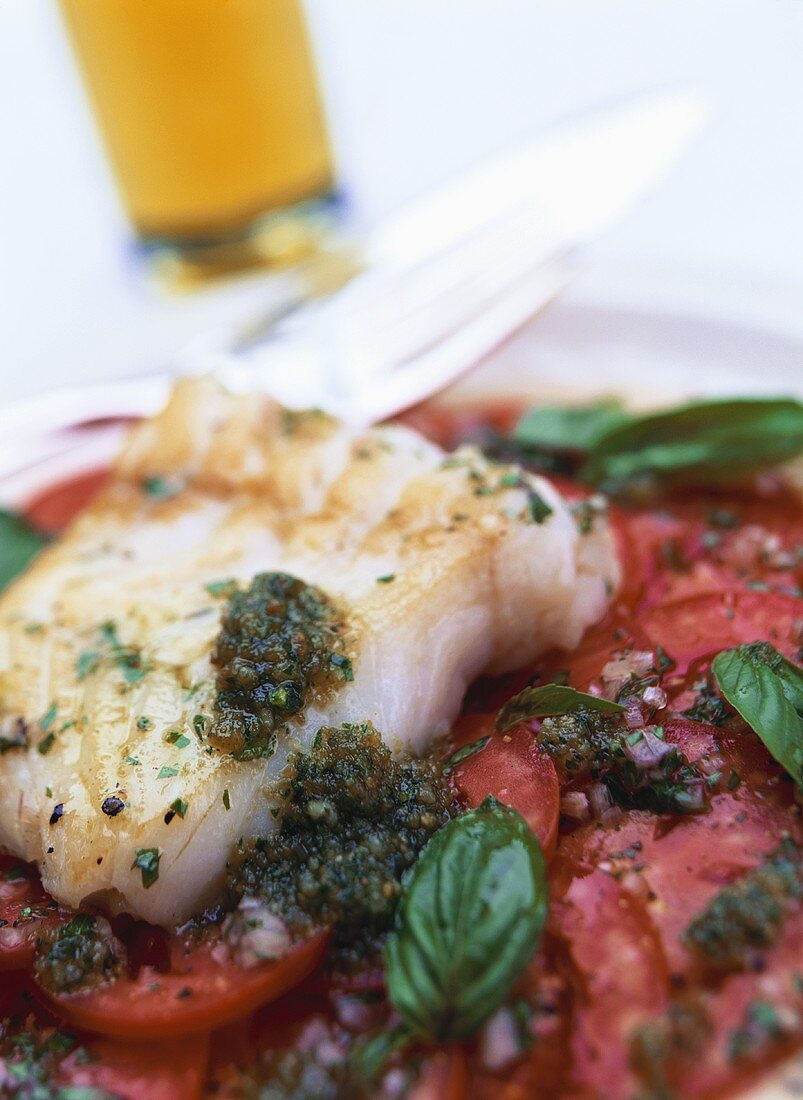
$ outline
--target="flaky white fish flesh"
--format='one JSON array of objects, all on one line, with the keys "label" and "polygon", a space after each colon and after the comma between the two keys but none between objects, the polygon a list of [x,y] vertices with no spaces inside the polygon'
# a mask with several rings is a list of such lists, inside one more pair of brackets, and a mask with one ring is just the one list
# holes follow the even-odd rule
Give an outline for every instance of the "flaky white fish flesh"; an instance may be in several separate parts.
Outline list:
[{"label": "flaky white fish flesh", "polygon": [[[602,616],[619,579],[612,538],[603,513],[587,529],[547,481],[489,462],[471,448],[449,455],[411,430],[396,425],[357,431],[318,413],[289,413],[262,396],[231,396],[210,379],[180,382],[163,414],[134,428],[101,494],[0,598],[0,735],[6,748],[0,755],[0,848],[39,865],[45,887],[63,904],[124,911],[170,928],[210,902],[219,892],[232,843],[273,826],[274,783],[292,750],[307,747],[321,725],[371,721],[389,743],[419,751],[450,727],[472,678],[522,667],[550,647],[574,648],[586,627]],[[315,585],[345,612],[353,679],[286,724],[270,757],[238,761],[211,746],[217,671],[211,659],[227,603],[221,582],[232,578],[242,587],[263,572],[285,572]],[[159,876],[144,874],[136,853],[155,853]]]}]

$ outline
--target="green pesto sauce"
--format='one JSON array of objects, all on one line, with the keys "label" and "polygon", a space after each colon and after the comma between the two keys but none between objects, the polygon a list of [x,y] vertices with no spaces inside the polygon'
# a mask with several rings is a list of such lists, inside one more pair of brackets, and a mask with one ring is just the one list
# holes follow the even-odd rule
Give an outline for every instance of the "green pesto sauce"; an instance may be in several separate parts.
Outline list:
[{"label": "green pesto sauce", "polygon": [[618,715],[581,710],[565,715],[543,719],[538,743],[553,759],[562,782],[600,781],[605,784],[613,801],[623,807],[649,810],[656,813],[687,813],[704,809],[701,793],[702,777],[695,765],[688,762],[678,748],[673,747],[656,766],[646,768],[640,765],[629,750],[634,748],[642,734],[638,731],[630,731]]},{"label": "green pesto sauce", "polygon": [[103,934],[95,918],[80,913],[59,929],[45,934],[39,943],[34,968],[38,978],[44,987],[55,993],[70,993],[91,988],[118,976],[122,969],[123,961],[116,951],[114,942],[110,935]]},{"label": "green pesto sauce", "polygon": [[691,994],[673,1003],[660,1017],[641,1025],[631,1034],[629,1044],[629,1063],[636,1076],[645,1087],[638,1095],[646,1100],[676,1100],[675,1079],[682,1077],[683,1070],[700,1057],[706,1043],[713,1031],[713,1024],[701,1000]]},{"label": "green pesto sauce", "polygon": [[757,952],[772,946],[779,936],[791,902],[803,898],[803,862],[800,849],[788,838],[770,854],[763,863],[720,891],[705,909],[691,923],[684,933],[684,942],[709,965],[722,972],[742,970],[749,967]]},{"label": "green pesto sauce", "polygon": [[253,1067],[241,1074],[237,1082],[236,1095],[245,1100],[362,1100],[362,1091],[356,1091],[344,1060],[320,1059],[314,1050],[301,1050],[267,1051]]},{"label": "green pesto sauce", "polygon": [[232,593],[212,657],[213,664],[217,667],[215,719],[207,739],[216,748],[241,760],[270,755],[274,750],[277,731],[287,721],[301,715],[310,703],[324,701],[354,676],[345,645],[346,623],[338,610],[321,590],[287,574],[267,573],[257,575],[246,589]]},{"label": "green pesto sauce", "polygon": [[55,1081],[58,1070],[66,1057],[71,1055],[76,1062],[91,1060],[90,1052],[79,1046],[77,1039],[66,1032],[33,1027],[29,1030],[14,1032],[6,1031],[7,1021],[0,1021],[0,1059],[5,1070],[0,1077],[0,1097],[4,1100],[84,1100],[113,1100],[112,1095],[100,1089],[86,1090],[58,1086]]},{"label": "green pesto sauce", "polygon": [[280,824],[275,832],[240,845],[229,867],[228,888],[235,901],[245,894],[263,899],[297,934],[306,934],[316,927],[331,926],[341,965],[346,968],[375,953],[391,925],[400,893],[401,878],[430,838],[457,810],[440,766],[432,760],[394,757],[370,724],[320,729],[311,750],[291,758]]}]

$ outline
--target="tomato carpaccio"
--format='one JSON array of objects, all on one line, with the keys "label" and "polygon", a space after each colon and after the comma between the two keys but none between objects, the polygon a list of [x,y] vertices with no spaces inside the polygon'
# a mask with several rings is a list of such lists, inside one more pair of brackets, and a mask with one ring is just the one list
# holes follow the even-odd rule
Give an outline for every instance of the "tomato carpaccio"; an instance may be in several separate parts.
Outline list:
[{"label": "tomato carpaccio", "polygon": [[[719,699],[709,669],[720,650],[756,640],[770,641],[785,655],[800,660],[803,623],[803,510],[779,483],[765,479],[738,492],[702,491],[661,500],[656,506],[610,508],[625,578],[604,621],[589,631],[574,653],[554,652],[519,674],[474,685],[446,752],[480,746],[453,766],[452,785],[465,806],[477,806],[490,794],[520,811],[541,842],[550,865],[551,913],[538,951],[514,990],[507,1021],[495,1018],[471,1044],[439,1050],[413,1048],[407,1067],[396,1062],[396,1095],[471,1100],[725,1096],[737,1093],[803,1042],[803,881],[798,854],[796,899],[751,895],[754,907],[738,927],[749,943],[741,965],[722,968],[691,946],[688,929],[718,898],[716,937],[733,917],[721,898],[787,843],[803,844],[801,814],[792,783],[748,727]],[[132,935],[149,944],[150,958],[140,971],[85,997],[43,998],[29,972],[37,933],[68,918],[46,895],[31,869],[5,859],[0,870],[0,1012],[17,1030],[73,1028],[75,1049],[61,1057],[55,1084],[98,1088],[130,1100],[241,1095],[249,1063],[287,1067],[279,1055],[294,1053],[306,1067],[345,1058],[355,1039],[394,1023],[379,972],[332,978],[320,964],[326,940],[315,939],[270,972],[225,974],[207,943],[188,958],[180,941],[140,926]],[[493,717],[501,704],[527,683],[559,682],[596,693],[630,677],[642,680],[641,720],[657,727],[698,778],[699,813],[661,812],[662,806],[613,804],[597,782],[574,783],[537,744],[537,723],[495,733]],[[508,405],[491,413],[418,410],[406,420],[446,445],[508,428],[516,409]],[[59,527],[101,482],[93,478],[46,493],[35,502],[32,519],[47,528]],[[291,1097],[277,1076],[275,1095]],[[562,481],[559,488],[576,496],[581,490]]]}]

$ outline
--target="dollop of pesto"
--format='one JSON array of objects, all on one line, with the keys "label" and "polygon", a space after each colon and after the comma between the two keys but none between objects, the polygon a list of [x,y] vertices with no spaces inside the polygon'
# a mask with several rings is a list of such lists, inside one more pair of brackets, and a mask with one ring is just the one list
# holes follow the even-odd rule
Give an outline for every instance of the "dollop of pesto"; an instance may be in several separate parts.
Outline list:
[{"label": "dollop of pesto", "polygon": [[[4,1067],[0,1079],[0,1098],[6,1100],[76,1100],[84,1095],[85,1090],[62,1087],[58,1084],[58,1072],[68,1055],[78,1062],[93,1059],[90,1051],[79,1045],[79,1040],[69,1033],[51,1028],[41,1028],[28,1018],[28,1029],[15,1031],[12,1020],[0,1020],[0,1064]],[[110,1095],[99,1090],[88,1090],[86,1100],[111,1100]]]},{"label": "dollop of pesto", "polygon": [[118,977],[124,966],[124,951],[111,932],[111,928],[105,920],[82,914],[78,914],[56,931],[45,933],[38,946],[34,967],[37,977],[44,987],[55,993],[70,993],[90,988]]},{"label": "dollop of pesto", "polygon": [[779,936],[791,902],[803,899],[803,853],[791,839],[785,839],[760,865],[721,890],[687,928],[683,937],[686,945],[714,969],[725,972],[747,969],[758,952],[772,946]]},{"label": "dollop of pesto", "polygon": [[277,730],[289,720],[300,715],[311,702],[319,702],[331,696],[343,683],[353,679],[352,665],[346,650],[346,623],[341,613],[321,590],[285,573],[265,573],[256,575],[246,589],[232,593],[211,659],[217,671],[213,724],[207,738],[212,746],[241,760],[271,755],[274,750]]},{"label": "dollop of pesto", "polygon": [[401,888],[401,879],[432,835],[458,811],[440,765],[433,760],[394,756],[370,724],[320,729],[309,752],[294,755],[289,764],[280,824],[274,833],[240,844],[229,866],[228,891],[235,902],[245,895],[258,897],[277,913],[295,934],[304,935],[318,927],[331,926],[340,965],[346,968],[375,953],[392,923]]},{"label": "dollop of pesto", "polygon": [[332,1057],[331,1049],[327,1049],[321,1058],[314,1049],[269,1051],[263,1054],[249,1070],[241,1072],[236,1082],[236,1095],[245,1100],[364,1100],[364,1092],[355,1090],[355,1083],[343,1057]]},{"label": "dollop of pesto", "polygon": [[605,784],[614,803],[628,809],[643,809],[658,813],[682,814],[700,812],[706,808],[705,793],[710,787],[695,764],[688,761],[678,747],[664,741],[662,727],[646,727],[642,730],[629,730],[618,714],[578,710],[568,714],[544,719],[538,737],[540,747],[552,757],[562,782],[599,781]]},{"label": "dollop of pesto", "polygon": [[629,1065],[645,1088],[637,1094],[645,1100],[674,1100],[677,1095],[676,1084],[690,1064],[699,1059],[714,1030],[710,1015],[701,998],[693,993],[689,993],[670,1005],[662,1015],[639,1026],[631,1034],[629,1040]]}]

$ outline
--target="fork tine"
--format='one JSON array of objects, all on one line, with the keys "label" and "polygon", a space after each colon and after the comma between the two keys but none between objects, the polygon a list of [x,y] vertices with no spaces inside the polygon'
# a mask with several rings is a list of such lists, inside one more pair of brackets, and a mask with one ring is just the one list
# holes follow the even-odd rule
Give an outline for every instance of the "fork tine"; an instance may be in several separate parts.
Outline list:
[{"label": "fork tine", "polygon": [[394,371],[382,378],[381,385],[363,387],[356,402],[352,396],[348,407],[341,410],[345,418],[363,423],[380,420],[420,401],[473,366],[563,290],[575,271],[569,257],[561,256],[546,264],[538,263],[505,285],[500,285],[495,299],[486,301],[484,308],[470,320],[440,332],[438,339],[404,362],[399,361]]}]

